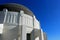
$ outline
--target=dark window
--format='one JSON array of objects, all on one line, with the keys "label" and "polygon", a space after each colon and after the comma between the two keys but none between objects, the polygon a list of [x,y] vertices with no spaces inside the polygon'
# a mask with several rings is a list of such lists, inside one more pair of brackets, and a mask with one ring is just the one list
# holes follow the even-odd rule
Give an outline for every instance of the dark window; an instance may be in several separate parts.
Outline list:
[{"label": "dark window", "polygon": [[31,40],[31,34],[27,34],[27,40]]},{"label": "dark window", "polygon": [[0,40],[2,40],[2,35],[0,33]]},{"label": "dark window", "polygon": [[2,12],[0,12],[0,24],[3,23],[5,14]]}]

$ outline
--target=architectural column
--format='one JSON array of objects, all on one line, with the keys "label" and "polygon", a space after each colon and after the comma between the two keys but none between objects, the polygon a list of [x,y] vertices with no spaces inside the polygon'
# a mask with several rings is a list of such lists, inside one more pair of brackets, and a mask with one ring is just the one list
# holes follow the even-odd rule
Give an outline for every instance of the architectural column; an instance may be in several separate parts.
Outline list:
[{"label": "architectural column", "polygon": [[42,40],[41,34],[41,30],[40,28],[39,36],[39,40]]},{"label": "architectural column", "polygon": [[33,16],[33,29],[31,33],[31,40],[35,40],[35,36],[34,25],[34,18],[35,16],[33,14],[32,18]]},{"label": "architectural column", "polygon": [[22,40],[27,40],[26,37],[27,37],[26,34],[27,36],[26,31],[26,27],[24,26],[22,26],[22,35],[21,33]]},{"label": "architectural column", "polygon": [[41,40],[41,33],[40,29],[35,29],[34,31],[36,32],[34,33],[35,35],[34,34],[35,40]]},{"label": "architectural column", "polygon": [[41,33],[40,29],[35,29],[35,40],[42,40]]},{"label": "architectural column", "polygon": [[16,23],[16,20],[15,22],[16,19],[15,20],[16,17],[14,14],[14,23]]},{"label": "architectural column", "polygon": [[31,33],[31,40],[35,40],[35,36],[34,38],[35,34],[34,36],[34,29]]},{"label": "architectural column", "polygon": [[13,17],[12,13],[11,16],[10,23],[12,23]]},{"label": "architectural column", "polygon": [[24,11],[22,9],[20,12],[20,16],[22,17],[21,20],[21,27],[20,25],[21,29],[21,40],[27,40],[26,37],[26,26],[22,24],[24,23],[23,17]]},{"label": "architectural column", "polygon": [[43,33],[44,37],[44,40],[47,40],[47,37],[45,32]]},{"label": "architectural column", "polygon": [[10,14],[6,15],[8,16],[7,23],[11,22],[10,21]]},{"label": "architectural column", "polygon": [[41,36],[42,40],[44,40],[43,30],[41,28]]},{"label": "architectural column", "polygon": [[4,24],[6,21],[6,19],[8,10],[7,9],[3,9],[3,11],[5,15],[4,20]]}]

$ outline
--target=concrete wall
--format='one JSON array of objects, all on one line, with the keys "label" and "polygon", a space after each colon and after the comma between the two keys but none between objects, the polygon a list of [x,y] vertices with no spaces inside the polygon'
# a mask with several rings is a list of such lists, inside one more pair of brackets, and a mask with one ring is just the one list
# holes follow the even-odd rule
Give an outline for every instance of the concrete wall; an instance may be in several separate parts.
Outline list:
[{"label": "concrete wall", "polygon": [[2,34],[3,40],[17,40],[18,38],[18,30],[19,26],[17,24],[18,20],[17,22],[18,16],[17,18],[18,14],[17,12],[9,12],[6,8],[5,10],[4,8],[3,13],[5,13],[5,16],[3,26],[3,33]]},{"label": "concrete wall", "polygon": [[[22,40],[27,40],[26,36],[27,38],[27,33],[30,33],[31,35],[31,40],[36,40],[34,39],[39,40],[44,40],[43,37],[43,31],[39,30],[42,28],[40,28],[40,24],[38,20],[37,20],[35,16],[33,17],[24,13],[25,12],[21,10],[20,12],[14,12],[8,11],[6,8],[5,10],[4,8],[3,13],[5,13],[4,24],[3,22],[3,27],[2,40],[19,40],[17,39]],[[36,29],[38,30],[35,30]]]},{"label": "concrete wall", "polygon": [[44,40],[47,40],[47,36],[45,32],[43,33],[44,37]]},{"label": "concrete wall", "polygon": [[34,17],[34,29],[40,29],[40,24],[38,20],[37,20],[35,16]]},{"label": "concrete wall", "polygon": [[3,24],[0,24],[0,34],[4,33],[3,32]]},{"label": "concrete wall", "polygon": [[20,11],[20,18],[19,25],[21,25],[25,26],[27,31],[25,32],[30,33],[31,33],[33,29],[33,17],[26,14],[24,14],[24,11]]},{"label": "concrete wall", "polygon": [[[18,35],[18,27],[15,27],[15,28],[8,30],[10,29],[4,28],[3,32],[2,36],[3,34],[3,40],[12,40],[17,39]],[[4,25],[4,27],[9,27],[5,25]],[[9,26],[12,27],[14,26]]]}]

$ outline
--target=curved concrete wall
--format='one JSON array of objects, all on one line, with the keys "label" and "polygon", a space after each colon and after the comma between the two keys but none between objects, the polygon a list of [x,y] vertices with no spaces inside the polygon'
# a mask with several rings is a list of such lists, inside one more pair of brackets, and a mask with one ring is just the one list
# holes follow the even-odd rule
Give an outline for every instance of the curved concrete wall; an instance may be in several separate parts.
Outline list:
[{"label": "curved concrete wall", "polygon": [[40,29],[40,23],[36,18],[34,15],[34,29]]},{"label": "curved concrete wall", "polygon": [[[0,27],[1,29],[0,31],[3,31],[3,33],[2,33],[2,38],[3,40],[18,40],[18,37],[20,40],[26,40],[27,33],[31,33],[34,29],[37,29],[40,30],[40,24],[39,21],[36,19],[36,17],[33,15],[32,12],[27,10],[27,9],[25,10],[25,8],[23,10],[19,10],[19,12],[17,11],[15,12],[15,11],[11,11],[7,9],[3,9],[2,14],[4,14],[4,17],[3,17],[3,23],[2,24],[3,24],[3,28],[2,27]],[[38,38],[36,40],[38,39]],[[16,6],[16,5],[15,5]],[[9,6],[8,7],[9,7]],[[11,7],[11,6],[10,6]],[[4,8],[5,8],[5,7]],[[12,9],[12,8],[11,8]],[[15,9],[16,10],[16,9]],[[25,10],[25,11],[24,10]],[[31,14],[30,13],[31,13]],[[33,33],[32,34],[33,34]]]}]

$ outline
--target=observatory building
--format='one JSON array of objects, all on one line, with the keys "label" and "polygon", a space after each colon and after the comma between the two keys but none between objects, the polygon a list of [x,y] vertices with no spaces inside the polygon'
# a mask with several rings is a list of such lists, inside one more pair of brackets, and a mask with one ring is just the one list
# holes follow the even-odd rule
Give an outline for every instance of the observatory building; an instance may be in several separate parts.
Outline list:
[{"label": "observatory building", "polygon": [[6,4],[0,5],[0,40],[46,40],[46,35],[43,31],[40,26],[40,23],[36,18],[32,11],[29,10],[29,9],[22,5],[13,3],[8,3],[10,4]]}]

